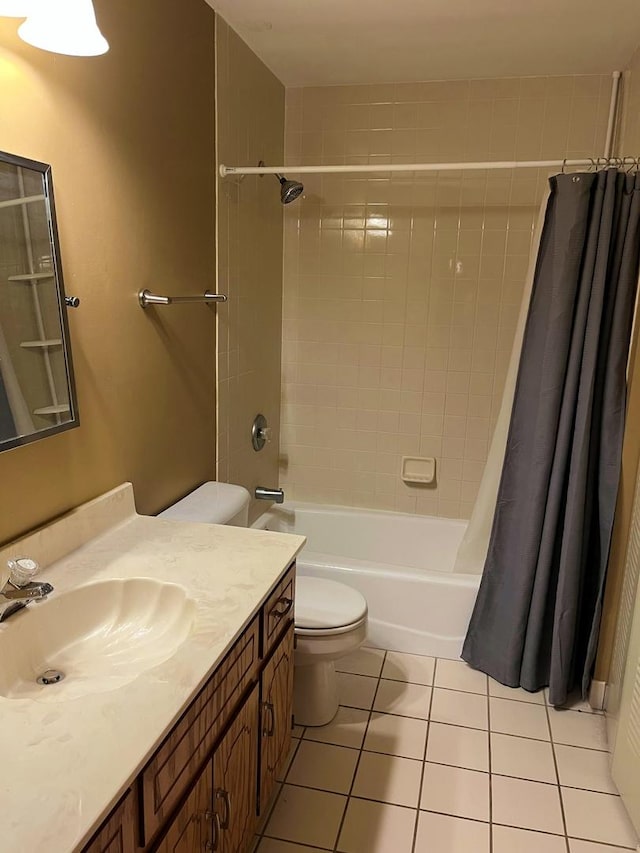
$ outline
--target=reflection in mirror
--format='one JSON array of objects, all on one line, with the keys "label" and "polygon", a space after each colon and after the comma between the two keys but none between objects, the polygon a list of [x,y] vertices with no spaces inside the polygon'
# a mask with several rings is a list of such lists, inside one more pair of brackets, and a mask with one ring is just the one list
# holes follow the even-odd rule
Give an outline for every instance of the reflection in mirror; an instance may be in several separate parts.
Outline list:
[{"label": "reflection in mirror", "polygon": [[0,152],[0,451],[29,442],[77,425],[78,421],[60,261],[50,168],[46,165]]}]

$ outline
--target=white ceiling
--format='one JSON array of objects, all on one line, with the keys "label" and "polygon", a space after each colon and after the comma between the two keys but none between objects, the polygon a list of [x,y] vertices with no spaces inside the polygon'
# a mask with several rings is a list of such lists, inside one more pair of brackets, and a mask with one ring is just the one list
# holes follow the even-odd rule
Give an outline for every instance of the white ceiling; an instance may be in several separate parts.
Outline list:
[{"label": "white ceiling", "polygon": [[301,86],[410,81],[480,77],[602,73],[624,68],[640,41],[640,13],[638,0],[444,0],[207,0],[227,21],[286,86]]}]

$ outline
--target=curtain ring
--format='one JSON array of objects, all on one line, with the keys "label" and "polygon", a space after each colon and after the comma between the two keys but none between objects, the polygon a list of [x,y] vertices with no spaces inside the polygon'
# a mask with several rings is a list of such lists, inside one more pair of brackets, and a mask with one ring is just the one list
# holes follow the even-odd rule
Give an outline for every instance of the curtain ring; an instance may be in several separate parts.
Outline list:
[{"label": "curtain ring", "polygon": [[597,165],[593,158],[589,158],[589,162],[590,164],[588,170],[590,173],[593,169],[594,172],[597,171]]},{"label": "curtain ring", "polygon": [[564,158],[562,162],[562,165],[561,174],[563,174],[563,176],[566,172],[566,166],[567,158]]}]

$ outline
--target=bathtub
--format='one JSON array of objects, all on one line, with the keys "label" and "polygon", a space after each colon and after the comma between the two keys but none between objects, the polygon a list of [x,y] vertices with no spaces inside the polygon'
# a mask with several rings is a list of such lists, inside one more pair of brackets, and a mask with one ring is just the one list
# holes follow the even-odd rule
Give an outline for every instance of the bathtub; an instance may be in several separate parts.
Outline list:
[{"label": "bathtub", "polygon": [[368,601],[369,613],[368,643],[386,649],[455,659],[459,656],[479,585],[480,576],[454,573],[453,568],[457,550],[467,526],[467,521],[292,502],[274,506],[252,525],[258,528],[305,535],[309,539],[297,562],[299,574],[326,578],[343,582],[359,590]]}]

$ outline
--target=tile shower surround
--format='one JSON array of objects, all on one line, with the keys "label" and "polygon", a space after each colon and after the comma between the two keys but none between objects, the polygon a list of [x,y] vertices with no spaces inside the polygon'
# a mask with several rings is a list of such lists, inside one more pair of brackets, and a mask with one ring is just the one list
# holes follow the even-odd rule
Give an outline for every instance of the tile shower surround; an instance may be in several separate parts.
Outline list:
[{"label": "tile shower surround", "polygon": [[460,662],[365,648],[339,662],[340,709],[332,724],[317,728],[297,728],[289,765],[282,778],[283,786],[261,829],[257,853],[459,853],[618,853],[635,849],[637,840],[609,774],[604,717],[578,700],[565,711],[549,707],[545,691],[533,694],[504,687]]},{"label": "tile shower surround", "polygon": [[[536,170],[410,175],[305,175],[305,196],[285,209],[283,336],[283,389],[280,480],[288,498],[456,517],[470,516],[501,399],[527,268],[534,224],[548,176]],[[591,157],[603,149],[611,81],[607,75],[291,89],[286,92],[286,162],[292,164],[445,161]],[[438,481],[431,487],[406,486],[399,477],[402,455],[436,456]]]}]

